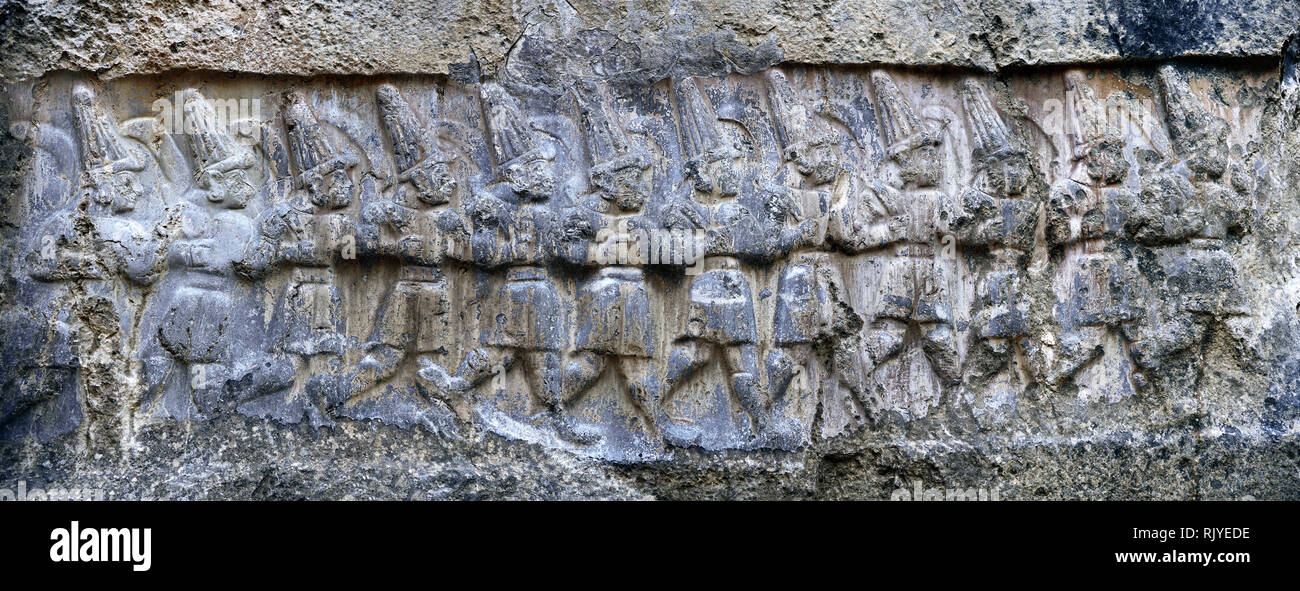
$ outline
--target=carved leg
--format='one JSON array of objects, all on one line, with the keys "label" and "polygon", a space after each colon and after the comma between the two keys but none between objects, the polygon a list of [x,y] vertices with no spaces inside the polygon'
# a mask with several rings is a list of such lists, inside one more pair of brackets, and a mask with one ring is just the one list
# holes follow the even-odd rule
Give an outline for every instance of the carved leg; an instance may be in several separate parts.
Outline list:
[{"label": "carved leg", "polygon": [[956,345],[954,331],[951,325],[944,322],[922,324],[923,336],[923,350],[935,373],[939,378],[944,387],[954,387],[961,383],[960,366]]},{"label": "carved leg", "polygon": [[763,390],[757,379],[758,373],[756,348],[752,343],[724,346],[724,361],[731,378],[732,391],[754,423],[756,431],[760,434],[766,434],[770,427],[770,416],[769,405],[765,399]]},{"label": "carved leg", "polygon": [[907,326],[904,322],[890,318],[880,318],[873,325],[872,334],[868,337],[865,347],[868,365],[867,375],[874,374],[877,368],[900,354],[905,349]]},{"label": "carved leg", "polygon": [[832,343],[832,370],[839,383],[845,386],[868,414],[868,419],[874,419],[875,415],[883,408],[883,403],[868,383],[861,356],[861,337],[857,333],[846,337],[835,339]]},{"label": "carved leg", "polygon": [[1067,332],[1062,335],[1058,349],[1057,359],[1049,375],[1050,382],[1055,386],[1059,386],[1072,378],[1093,361],[1104,354],[1103,342],[1105,333],[1102,327],[1087,326]]},{"label": "carved leg", "polygon": [[141,406],[146,412],[160,416],[164,415],[168,412],[165,397],[172,374],[186,371],[185,364],[178,362],[153,339],[148,339],[140,356],[142,364],[142,379],[144,387],[144,395]]},{"label": "carved leg", "polygon": [[789,414],[790,407],[796,406],[805,392],[815,393],[819,390],[818,379],[809,362],[813,360],[813,345],[809,343],[788,345],[770,352],[766,362],[768,374],[768,390],[771,394],[770,410],[766,412],[764,443],[782,449],[794,449],[804,443],[805,424]]},{"label": "carved leg", "polygon": [[371,389],[376,385],[389,379],[396,373],[400,363],[406,354],[401,348],[380,343],[374,343],[370,348],[366,356],[361,360],[357,369],[349,381],[348,391],[350,396],[357,396]]},{"label": "carved leg", "polygon": [[597,435],[578,432],[564,407],[566,401],[563,388],[563,372],[560,353],[556,351],[533,350],[522,352],[521,358],[528,383],[532,394],[543,401],[552,417],[557,435],[566,440],[581,444],[593,443],[599,439]]},{"label": "carved leg", "polygon": [[589,390],[602,375],[607,364],[605,356],[589,351],[577,351],[569,354],[563,369],[562,397],[565,403],[571,402]]},{"label": "carved leg", "polygon": [[651,359],[639,357],[620,357],[618,361],[619,372],[627,385],[630,398],[645,421],[647,436],[661,446],[662,440],[658,425],[667,417],[660,402],[660,386],[655,376]]},{"label": "carved leg", "polygon": [[306,368],[308,377],[303,389],[306,397],[307,419],[315,426],[333,426],[332,413],[344,401],[338,378],[335,377],[333,367],[338,361],[338,357],[332,354],[312,355],[307,359]]},{"label": "carved leg", "polygon": [[770,350],[765,364],[768,378],[768,388],[771,393],[773,405],[777,405],[786,400],[793,378],[800,373],[806,377],[808,371],[807,364],[811,357],[811,344],[792,344]]},{"label": "carved leg", "polygon": [[694,339],[680,341],[670,356],[665,383],[664,403],[666,403],[681,385],[691,378],[698,370],[712,360],[715,346],[710,343],[703,343]]}]

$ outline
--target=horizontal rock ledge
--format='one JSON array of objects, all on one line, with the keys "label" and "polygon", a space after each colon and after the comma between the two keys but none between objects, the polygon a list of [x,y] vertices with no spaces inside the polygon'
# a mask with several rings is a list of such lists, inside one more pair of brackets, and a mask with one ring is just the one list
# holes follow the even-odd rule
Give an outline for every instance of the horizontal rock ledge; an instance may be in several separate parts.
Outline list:
[{"label": "horizontal rock ledge", "polygon": [[1020,65],[1099,63],[1181,57],[1255,57],[1279,55],[1287,38],[1300,28],[1300,3],[1259,0],[1194,1],[1094,0],[977,0],[939,1],[851,0],[829,8],[788,0],[670,2],[655,0],[634,3],[541,0],[429,3],[406,0],[347,2],[340,0],[233,0],[198,6],[172,0],[138,3],[20,0],[0,8],[0,79],[10,82],[35,78],[55,70],[89,71],[107,80],[127,75],[192,70],[291,75],[425,73],[472,79],[496,75],[529,40],[541,42],[545,51],[572,52],[617,74],[620,69],[654,77],[754,72],[778,62],[966,67],[989,71]]}]

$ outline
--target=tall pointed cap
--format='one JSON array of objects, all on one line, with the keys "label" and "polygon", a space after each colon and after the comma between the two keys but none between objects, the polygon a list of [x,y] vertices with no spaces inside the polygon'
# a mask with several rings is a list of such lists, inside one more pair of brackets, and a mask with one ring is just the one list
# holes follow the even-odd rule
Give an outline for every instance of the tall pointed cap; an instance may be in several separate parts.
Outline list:
[{"label": "tall pointed cap", "polygon": [[632,149],[622,128],[600,89],[596,84],[589,81],[581,81],[575,93],[581,125],[593,174],[598,171],[611,171],[633,166],[644,168],[648,165],[648,158],[639,150]]},{"label": "tall pointed cap", "polygon": [[72,105],[80,135],[82,154],[86,166],[90,167],[123,159],[129,154],[117,132],[113,122],[97,102],[94,92],[87,84],[77,84],[72,91]]},{"label": "tall pointed cap", "polygon": [[833,143],[834,139],[829,126],[821,117],[817,116],[797,94],[784,73],[776,69],[770,69],[766,75],[768,95],[780,139],[786,152],[796,147]]},{"label": "tall pointed cap", "polygon": [[288,93],[283,117],[287,130],[287,136],[290,152],[301,173],[306,173],[313,170],[335,157],[336,153],[324,130],[303,95],[297,92]]},{"label": "tall pointed cap", "polygon": [[997,159],[1009,155],[1026,153],[1015,140],[1011,132],[997,112],[983,86],[974,79],[967,79],[963,84],[962,101],[972,133],[972,150],[975,160],[982,161]]},{"label": "tall pointed cap", "polygon": [[1105,103],[1097,98],[1092,88],[1087,82],[1083,73],[1078,71],[1070,71],[1065,74],[1066,107],[1072,115],[1076,125],[1077,143],[1082,144],[1090,144],[1104,141],[1122,139],[1119,133],[1109,122]]},{"label": "tall pointed cap", "polygon": [[397,88],[390,84],[383,84],[376,91],[380,119],[393,144],[394,161],[399,173],[412,169],[427,158],[437,161],[445,161],[444,155],[430,139],[419,119]]},{"label": "tall pointed cap", "polygon": [[910,103],[887,73],[878,70],[872,73],[872,81],[877,101],[878,117],[888,152],[892,156],[928,145],[936,145],[940,143],[939,136],[927,130],[922,122],[916,115]]},{"label": "tall pointed cap", "polygon": [[679,131],[683,155],[687,160],[699,158],[712,161],[735,155],[735,150],[729,143],[725,142],[717,118],[694,78],[676,78],[673,83],[678,115]]},{"label": "tall pointed cap", "polygon": [[190,143],[196,160],[201,166],[227,159],[243,148],[238,145],[227,129],[223,128],[222,124],[210,102],[196,89],[187,89],[182,93],[182,97],[185,120],[193,126],[195,133],[190,136]]},{"label": "tall pointed cap", "polygon": [[539,141],[536,133],[525,118],[517,101],[500,84],[493,82],[486,82],[479,88],[485,105],[488,117],[488,124],[494,152],[498,165],[503,167],[511,162],[522,158],[549,157],[547,150]]},{"label": "tall pointed cap", "polygon": [[1208,113],[1195,96],[1185,76],[1173,64],[1167,64],[1158,69],[1168,115],[1168,123],[1175,146],[1180,154],[1188,155],[1205,148],[1216,148],[1226,141],[1228,127],[1225,121]]}]

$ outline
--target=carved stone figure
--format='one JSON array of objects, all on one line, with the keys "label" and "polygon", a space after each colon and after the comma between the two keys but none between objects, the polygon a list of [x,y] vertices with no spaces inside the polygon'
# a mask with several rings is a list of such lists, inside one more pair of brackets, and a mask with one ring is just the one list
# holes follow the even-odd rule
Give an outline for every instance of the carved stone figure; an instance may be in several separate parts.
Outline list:
[{"label": "carved stone figure", "polygon": [[592,193],[565,217],[563,250],[569,263],[595,268],[595,272],[580,285],[575,303],[575,352],[566,360],[563,379],[566,399],[573,399],[590,389],[609,367],[613,367],[654,446],[663,445],[659,429],[664,412],[660,402],[660,381],[651,362],[655,355],[657,327],[651,303],[653,296],[647,285],[643,268],[651,263],[653,243],[664,235],[656,219],[646,215],[646,205],[651,196],[649,154],[632,145],[600,88],[594,84],[580,86],[575,96],[590,166],[589,176]]},{"label": "carved stone figure", "polygon": [[[1229,125],[1222,119],[1209,113],[1196,97],[1183,73],[1175,65],[1165,65],[1158,69],[1169,129],[1178,161],[1168,166],[1149,153],[1145,159],[1150,170],[1142,174],[1142,190],[1124,210],[1125,230],[1146,249],[1155,264],[1143,270],[1156,298],[1167,305],[1150,308],[1130,330],[1134,360],[1148,373],[1175,362],[1181,352],[1201,356],[1209,332],[1221,327],[1228,318],[1248,314],[1248,304],[1240,283],[1238,266],[1229,250],[1231,243],[1239,239],[1248,226],[1251,180],[1243,167],[1233,161],[1228,144]],[[1222,331],[1235,341],[1232,331]]]},{"label": "carved stone figure", "polygon": [[[107,278],[114,274],[136,284],[147,285],[157,280],[162,264],[155,250],[155,237],[149,225],[131,217],[137,202],[154,188],[157,172],[148,168],[144,151],[128,145],[114,121],[97,102],[90,86],[79,84],[72,89],[71,104],[79,142],[82,167],[77,196],[69,208],[59,212],[46,223],[40,236],[40,243],[33,245],[31,276],[42,281]],[[90,232],[78,231],[76,225],[86,225]]]},{"label": "carved stone figure", "polygon": [[[787,169],[781,172],[784,183],[774,188],[790,206],[786,215],[799,227],[792,245],[793,253],[779,278],[773,330],[775,348],[766,357],[767,374],[775,406],[790,406],[796,393],[788,391],[793,381],[806,388],[812,385],[814,349],[821,348],[830,355],[827,369],[868,410],[872,405],[866,401],[867,387],[861,368],[859,335],[863,322],[851,306],[839,268],[831,259],[832,246],[826,240],[832,201],[843,201],[849,188],[849,174],[836,150],[838,144],[828,124],[800,99],[783,72],[773,69],[765,74],[769,101],[783,148],[781,152]],[[803,429],[782,434],[793,443],[809,443],[810,431]],[[781,425],[786,429],[797,428],[790,419]]]},{"label": "carved stone figure", "polygon": [[[868,288],[876,290],[877,309],[871,311],[865,346],[869,366],[876,375],[876,388],[881,388],[882,367],[895,364],[891,372],[901,380],[911,380],[903,365],[907,358],[901,355],[911,346],[918,347],[941,387],[955,386],[961,378],[947,284],[950,272],[940,245],[953,208],[948,197],[937,188],[944,174],[939,132],[926,125],[915,113],[912,106],[887,73],[877,70],[871,76],[876,98],[877,115],[888,158],[880,180],[863,187],[859,199],[858,212],[836,232],[838,241],[850,252],[874,252],[882,255],[871,262],[879,268],[877,284]],[[893,383],[880,398],[915,415],[925,415],[938,400],[915,399],[913,384]]]},{"label": "carved stone figure", "polygon": [[[708,231],[703,263],[704,272],[692,278],[689,290],[690,304],[685,334],[679,337],[670,356],[665,380],[666,398],[715,358],[720,358],[732,393],[748,414],[758,438],[765,439],[771,434],[770,404],[760,383],[753,298],[749,281],[739,267],[741,258],[768,257],[769,236],[757,217],[738,200],[745,175],[740,162],[740,152],[724,136],[714,112],[694,78],[674,79],[674,94],[687,195],[670,195],[661,215],[673,229]],[[700,436],[682,425],[673,437],[675,443],[690,444]]]},{"label": "carved stone figure", "polygon": [[[1062,441],[1100,429],[1123,435],[1237,413],[1289,425],[1296,373],[1269,360],[1286,359],[1297,333],[1293,169],[1283,153],[1294,143],[1295,63],[1287,61],[1280,86],[1266,69],[1224,76],[1221,64],[1082,69],[1047,75],[1006,70],[995,79],[938,70],[743,64],[708,79],[693,64],[646,66],[598,59],[611,40],[595,36],[578,52],[544,59],[545,43],[522,48],[514,69],[346,79],[119,77],[101,81],[66,72],[17,94],[2,86],[0,154],[17,154],[19,174],[0,174],[0,189],[16,184],[0,232],[19,246],[0,250],[1,358],[13,369],[0,380],[0,439],[68,435],[140,450],[180,421],[197,430],[265,418],[322,439],[423,429],[448,452],[517,439],[608,463],[675,462],[722,457],[727,471],[759,457],[796,461],[893,442]],[[279,103],[234,123],[220,117],[229,94]],[[528,80],[540,63],[556,64],[557,89]],[[1246,393],[1226,400],[1203,395],[1227,384]],[[159,127],[175,114],[190,122],[184,130]]]},{"label": "carved stone figure", "polygon": [[266,414],[281,422],[294,423],[305,418],[314,425],[331,425],[328,409],[341,402],[342,392],[334,376],[345,346],[340,309],[341,301],[331,264],[355,250],[355,224],[339,210],[349,206],[361,190],[373,191],[373,180],[366,179],[364,188],[353,176],[360,160],[352,152],[337,148],[303,96],[292,92],[286,97],[283,112],[288,148],[295,170],[293,177],[267,185],[266,207],[255,224],[255,235],[235,267],[240,274],[253,281],[282,270],[291,275],[277,305],[268,359],[252,370],[252,392],[239,409],[250,414]]},{"label": "carved stone figure", "polygon": [[[1130,266],[1117,256],[1112,241],[1121,232],[1120,205],[1133,199],[1132,190],[1124,185],[1130,167],[1124,156],[1125,141],[1108,118],[1106,102],[1099,100],[1081,73],[1073,70],[1065,75],[1067,105],[1077,130],[1070,156],[1072,175],[1052,185],[1046,209],[1046,238],[1059,260],[1053,281],[1056,300],[1054,315],[1061,331],[1049,366],[1045,370],[1047,382],[1057,388],[1071,379],[1085,394],[1104,392],[1111,402],[1130,396],[1145,387],[1146,379],[1132,364],[1121,326],[1132,321],[1142,292]],[[1079,375],[1092,367],[1091,376]]]},{"label": "carved stone figure", "polygon": [[965,359],[970,389],[984,392],[984,400],[976,404],[977,417],[998,408],[1001,421],[1015,405],[1016,395],[1030,386],[1040,372],[1042,349],[1031,340],[1029,291],[1035,289],[1027,270],[1039,219],[1039,210],[1046,188],[1027,151],[1003,121],[982,85],[968,78],[962,86],[962,101],[969,128],[976,183],[962,195],[950,229],[967,254],[977,254],[984,258],[978,265],[973,319],[970,324],[972,345]]},{"label": "carved stone figure", "polygon": [[171,232],[167,237],[168,279],[162,297],[163,315],[143,354],[147,411],[180,418],[216,412],[223,387],[233,371],[228,324],[232,306],[233,262],[240,252],[231,245],[247,244],[253,234],[250,220],[242,211],[255,187],[254,150],[236,141],[229,129],[223,127],[205,96],[192,89],[182,92],[184,114],[195,128],[189,142],[196,171],[194,185],[169,212]]},{"label": "carved stone figure", "polygon": [[[422,366],[434,365],[433,356],[446,352],[452,338],[448,319],[450,308],[447,279],[442,267],[445,260],[466,260],[470,258],[469,233],[465,219],[448,205],[461,194],[464,184],[452,174],[452,157],[437,146],[437,140],[395,87],[384,83],[376,91],[381,123],[391,142],[397,176],[390,184],[391,198],[365,204],[358,226],[358,254],[365,257],[394,257],[403,263],[397,283],[392,287],[381,306],[354,389],[358,394],[394,376],[406,360],[416,358]],[[443,401],[456,407],[462,419],[468,419],[468,408],[460,399]],[[446,397],[436,386],[434,395]]]}]

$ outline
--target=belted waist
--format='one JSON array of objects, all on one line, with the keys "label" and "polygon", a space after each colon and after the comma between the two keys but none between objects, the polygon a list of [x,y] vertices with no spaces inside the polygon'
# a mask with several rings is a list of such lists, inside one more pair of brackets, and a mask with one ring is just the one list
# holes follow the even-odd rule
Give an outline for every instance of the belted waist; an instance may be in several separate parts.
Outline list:
[{"label": "belted waist", "polygon": [[506,281],[527,281],[544,280],[546,277],[546,272],[543,268],[535,266],[516,266],[508,269],[506,273]]},{"label": "belted waist", "polygon": [[403,281],[417,282],[440,283],[445,282],[445,276],[438,268],[429,266],[415,265],[409,265],[401,268],[398,280]]},{"label": "belted waist", "polygon": [[607,266],[599,269],[596,274],[601,278],[606,278],[626,280],[641,280],[645,277],[642,269],[638,267],[626,266]]},{"label": "belted waist", "polygon": [[293,281],[300,283],[333,283],[335,278],[333,270],[327,267],[299,267],[294,269],[293,276]]}]

